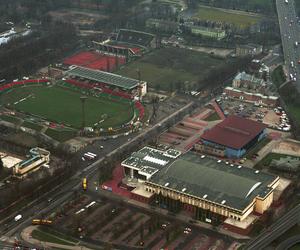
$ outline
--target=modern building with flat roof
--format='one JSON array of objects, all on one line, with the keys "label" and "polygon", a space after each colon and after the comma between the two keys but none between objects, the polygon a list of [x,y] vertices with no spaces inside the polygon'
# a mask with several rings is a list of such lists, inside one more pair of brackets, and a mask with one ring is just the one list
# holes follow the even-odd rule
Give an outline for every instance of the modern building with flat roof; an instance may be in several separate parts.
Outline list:
[{"label": "modern building with flat roof", "polygon": [[244,118],[237,116],[232,115],[227,117],[226,119],[216,125],[212,128],[207,130],[203,133],[201,137],[201,141],[203,145],[212,149],[222,150],[225,156],[229,158],[239,158],[243,156],[247,151],[249,149],[266,136],[266,131],[267,125],[263,124],[263,123]]},{"label": "modern building with flat roof", "polygon": [[200,26],[194,25],[188,26],[190,29],[192,34],[199,35],[203,35],[201,36],[213,38],[219,40],[220,40],[226,37],[226,31],[218,28],[212,28]]},{"label": "modern building with flat roof", "polygon": [[174,161],[177,157],[181,155],[181,152],[173,149],[168,149],[167,151],[163,151],[149,147],[145,147],[140,150],[131,154],[131,156],[124,160],[121,164],[124,167],[125,175],[134,180],[134,179],[138,180],[145,181],[149,179],[162,168],[166,165]]},{"label": "modern building with flat roof", "polygon": [[42,166],[48,165],[50,161],[50,152],[44,149],[36,147],[37,148],[32,148],[30,151],[30,157],[22,161],[17,163],[13,168],[13,172],[14,176],[18,178],[22,178],[26,177],[29,173],[37,170]]},{"label": "modern building with flat roof", "polygon": [[[224,221],[227,217],[239,222],[245,220],[250,214],[254,213],[263,214],[271,205],[273,201],[273,192],[279,182],[279,177],[256,170],[209,157],[192,152],[188,152],[184,154],[176,154],[176,157],[169,157],[169,153],[146,147],[122,162],[125,169],[125,175],[129,178],[138,178],[140,183],[143,183],[143,192],[140,191],[140,185],[138,194],[143,195],[149,199],[149,195],[153,194],[152,200],[157,204],[174,212],[184,209],[190,211],[196,219],[205,221],[211,223]],[[147,168],[156,169],[147,177],[148,171],[144,174],[136,173],[136,175],[131,175],[133,170]],[[136,164],[128,164],[128,160],[131,163],[134,157]],[[167,157],[162,157],[165,153]]]}]

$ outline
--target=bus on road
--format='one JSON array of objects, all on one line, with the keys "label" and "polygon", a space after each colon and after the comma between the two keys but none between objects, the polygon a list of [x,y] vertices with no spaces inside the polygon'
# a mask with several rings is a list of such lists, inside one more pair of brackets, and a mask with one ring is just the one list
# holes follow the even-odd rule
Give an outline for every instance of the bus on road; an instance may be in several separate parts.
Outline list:
[{"label": "bus on road", "polygon": [[83,178],[82,183],[82,187],[85,192],[87,189],[87,178]]}]

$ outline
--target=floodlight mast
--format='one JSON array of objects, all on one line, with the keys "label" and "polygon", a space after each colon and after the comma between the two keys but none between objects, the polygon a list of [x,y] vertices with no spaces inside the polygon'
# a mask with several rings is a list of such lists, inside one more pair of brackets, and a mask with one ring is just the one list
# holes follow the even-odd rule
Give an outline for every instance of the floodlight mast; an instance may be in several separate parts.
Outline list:
[{"label": "floodlight mast", "polygon": [[80,100],[82,105],[82,129],[86,128],[85,127],[85,105],[87,98],[87,96],[80,96]]}]

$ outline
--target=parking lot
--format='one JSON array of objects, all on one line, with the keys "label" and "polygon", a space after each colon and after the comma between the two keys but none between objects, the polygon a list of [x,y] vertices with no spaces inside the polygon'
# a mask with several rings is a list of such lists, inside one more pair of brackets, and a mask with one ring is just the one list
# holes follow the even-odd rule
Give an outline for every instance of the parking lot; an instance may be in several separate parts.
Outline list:
[{"label": "parking lot", "polygon": [[223,95],[216,99],[216,100],[222,109],[225,115],[236,115],[262,122],[268,125],[268,127],[278,130],[287,131],[291,130],[288,124],[289,121],[285,112],[281,107],[271,108],[265,106],[252,103],[248,102],[238,99],[229,97],[225,95]]},{"label": "parking lot", "polygon": [[86,241],[98,242],[102,244],[108,242],[112,244],[116,244],[123,249],[140,248],[153,249],[153,250],[165,248],[172,249],[204,249],[216,249],[220,250],[224,249],[236,249],[240,245],[236,242],[233,242],[227,238],[221,239],[213,234],[209,235],[197,227],[186,225],[177,221],[155,213],[151,214],[139,209],[100,199],[94,200],[87,195],[78,193],[76,197],[65,204],[57,211],[49,216],[49,219],[53,220],[53,229],[66,233],[67,232]]}]

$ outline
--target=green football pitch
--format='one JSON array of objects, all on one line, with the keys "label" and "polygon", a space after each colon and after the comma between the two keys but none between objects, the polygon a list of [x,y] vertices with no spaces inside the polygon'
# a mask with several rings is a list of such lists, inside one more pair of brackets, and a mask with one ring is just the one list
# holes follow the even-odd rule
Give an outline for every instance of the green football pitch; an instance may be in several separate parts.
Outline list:
[{"label": "green football pitch", "polygon": [[[58,86],[47,87],[43,86],[26,86],[28,87],[15,88],[8,92],[1,95],[0,98],[0,103],[7,106],[8,103],[11,108],[17,110],[37,116],[53,122],[66,124],[76,128],[80,128],[82,124],[82,108],[80,99],[81,93],[63,88]],[[92,126],[100,121],[99,127],[105,128],[119,126],[131,120],[134,114],[134,107],[129,101],[112,99],[111,97],[101,97],[88,96],[85,103],[85,118],[86,126]]]}]

